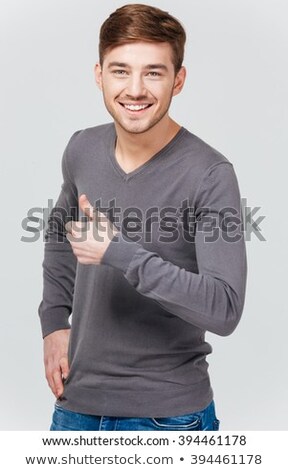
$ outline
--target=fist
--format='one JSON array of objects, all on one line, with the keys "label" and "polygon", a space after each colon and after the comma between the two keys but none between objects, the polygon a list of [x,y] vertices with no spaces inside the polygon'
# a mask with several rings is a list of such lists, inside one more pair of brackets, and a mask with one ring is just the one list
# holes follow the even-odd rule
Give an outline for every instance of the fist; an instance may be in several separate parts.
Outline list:
[{"label": "fist", "polygon": [[75,222],[68,222],[65,227],[67,232],[66,236],[71,245],[74,254],[77,258],[78,262],[82,264],[100,264],[103,257],[112,239],[118,232],[116,228],[107,218],[104,214],[94,209],[85,195],[84,194],[79,197],[79,206],[88,218],[88,222],[77,221]]}]

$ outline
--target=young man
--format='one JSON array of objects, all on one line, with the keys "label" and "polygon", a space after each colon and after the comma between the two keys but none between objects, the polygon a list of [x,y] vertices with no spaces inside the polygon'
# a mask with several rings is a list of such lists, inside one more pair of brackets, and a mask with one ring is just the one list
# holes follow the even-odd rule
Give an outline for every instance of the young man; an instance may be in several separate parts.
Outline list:
[{"label": "young man", "polygon": [[[116,10],[103,24],[100,32],[99,63],[95,67],[95,79],[114,122],[74,132],[63,154],[63,185],[58,201],[50,216],[45,245],[43,299],[39,308],[43,334],[46,375],[49,384],[57,399],[51,430],[212,430],[219,428],[205,357],[213,351],[205,339],[205,330],[224,336],[232,333],[240,320],[244,303],[246,280],[246,255],[241,223],[240,195],[233,166],[225,157],[171,119],[168,113],[172,98],[182,91],[185,79],[185,69],[182,65],[186,32],[179,22],[167,13],[151,6],[130,4]],[[68,319],[72,312],[72,328]]]}]

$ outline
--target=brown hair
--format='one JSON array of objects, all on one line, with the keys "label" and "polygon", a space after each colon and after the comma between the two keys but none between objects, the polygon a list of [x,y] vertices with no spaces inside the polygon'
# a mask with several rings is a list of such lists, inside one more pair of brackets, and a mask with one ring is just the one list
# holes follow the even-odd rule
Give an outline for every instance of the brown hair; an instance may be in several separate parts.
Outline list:
[{"label": "brown hair", "polygon": [[105,21],[102,25],[100,30],[99,45],[99,61],[102,66],[105,53],[115,47],[136,41],[159,42],[166,42],[170,44],[172,48],[173,54],[172,58],[176,73],[181,69],[184,56],[184,49],[186,38],[185,30],[179,21],[168,13],[158,8],[142,4],[129,4],[115,10]]}]

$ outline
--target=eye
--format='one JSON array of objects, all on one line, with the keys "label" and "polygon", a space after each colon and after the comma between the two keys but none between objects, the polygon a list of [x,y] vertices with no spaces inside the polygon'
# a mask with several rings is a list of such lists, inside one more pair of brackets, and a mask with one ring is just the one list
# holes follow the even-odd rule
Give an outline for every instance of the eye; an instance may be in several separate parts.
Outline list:
[{"label": "eye", "polygon": [[158,72],[154,71],[151,71],[146,74],[152,77],[159,77],[162,75]]},{"label": "eye", "polygon": [[123,69],[115,69],[117,70],[113,70],[112,73],[113,74],[117,76],[125,76],[127,75],[127,71]]}]

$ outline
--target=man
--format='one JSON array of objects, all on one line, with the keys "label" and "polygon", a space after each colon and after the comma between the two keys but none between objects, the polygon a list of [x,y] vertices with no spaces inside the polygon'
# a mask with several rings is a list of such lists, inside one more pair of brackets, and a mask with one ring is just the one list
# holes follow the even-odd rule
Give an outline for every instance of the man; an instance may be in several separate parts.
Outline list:
[{"label": "man", "polygon": [[[47,380],[57,399],[50,430],[211,430],[219,428],[205,357],[213,351],[205,339],[205,330],[224,336],[232,333],[240,320],[244,303],[246,280],[246,254],[242,231],[239,188],[232,164],[222,155],[170,118],[169,109],[172,98],[181,92],[185,81],[185,69],[182,65],[186,33],[178,20],[159,9],[141,4],[131,4],[118,9],[103,23],[100,33],[99,60],[95,67],[95,79],[114,122],[74,132],[63,154],[63,186],[58,200],[50,216],[45,245],[43,299],[39,308],[44,340],[44,356]],[[68,319],[72,313],[72,328]]]}]

